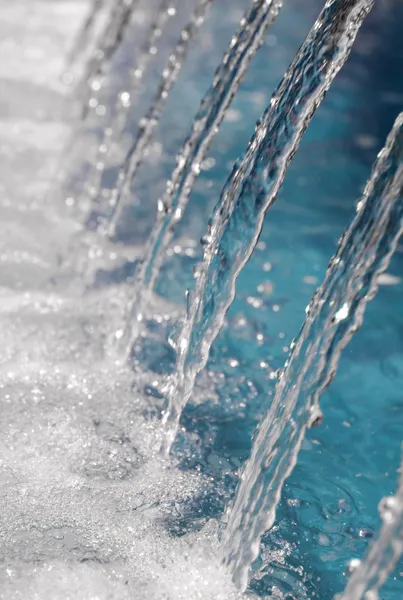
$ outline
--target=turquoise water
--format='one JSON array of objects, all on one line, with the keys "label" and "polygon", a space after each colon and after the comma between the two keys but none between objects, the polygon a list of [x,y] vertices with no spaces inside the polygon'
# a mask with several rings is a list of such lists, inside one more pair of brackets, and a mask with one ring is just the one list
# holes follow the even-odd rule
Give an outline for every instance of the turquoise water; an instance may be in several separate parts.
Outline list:
[{"label": "turquoise water", "polygon": [[[280,196],[268,215],[258,248],[239,279],[236,299],[228,314],[228,323],[214,345],[206,371],[202,373],[193,399],[182,418],[183,429],[173,449],[184,470],[199,470],[211,476],[211,487],[195,500],[178,506],[175,516],[169,516],[168,528],[175,536],[201,527],[209,517],[219,518],[232,497],[237,480],[237,471],[249,455],[252,433],[270,403],[276,381],[275,371],[283,366],[291,341],[303,322],[305,306],[321,280],[339,236],[354,213],[354,205],[370,172],[370,167],[403,103],[401,68],[403,50],[397,24],[403,16],[403,6],[379,2],[361,31],[349,62],[336,81],[312,123],[291,166]],[[345,352],[337,376],[322,398],[324,423],[310,431],[294,473],[287,482],[275,529],[266,536],[250,589],[262,595],[268,595],[275,585],[295,598],[314,597],[326,600],[345,587],[347,561],[362,556],[380,524],[377,509],[378,501],[395,490],[399,460],[402,425],[403,342],[402,285],[403,270],[402,245],[392,262],[390,275],[369,307],[363,326]],[[187,213],[177,231],[172,256],[166,263],[156,289],[163,298],[184,304],[184,288],[193,286],[192,267],[202,253],[196,242],[206,229],[208,217],[234,160],[242,155],[257,119],[319,11],[319,2],[296,2],[287,4],[257,58],[209,154],[212,160],[197,182]],[[158,139],[167,151],[158,166],[158,178],[150,165],[136,185],[137,200],[120,231],[120,240],[142,242],[154,218],[154,206],[147,194],[152,178],[157,178],[156,188],[170,174],[176,149],[186,133],[202,92],[206,89],[219,54],[205,62],[196,47],[169,101]],[[139,367],[160,374],[173,368],[173,351],[161,340],[171,332],[152,321],[149,336],[133,350]],[[399,600],[403,591],[402,564],[380,594],[383,600]],[[128,263],[120,273],[99,274],[98,285],[124,278],[135,266]],[[223,36],[223,49],[233,27],[215,19],[215,34]],[[161,402],[150,387],[150,400],[159,410]],[[285,556],[272,551],[287,548]],[[303,582],[297,590],[295,581]]]}]

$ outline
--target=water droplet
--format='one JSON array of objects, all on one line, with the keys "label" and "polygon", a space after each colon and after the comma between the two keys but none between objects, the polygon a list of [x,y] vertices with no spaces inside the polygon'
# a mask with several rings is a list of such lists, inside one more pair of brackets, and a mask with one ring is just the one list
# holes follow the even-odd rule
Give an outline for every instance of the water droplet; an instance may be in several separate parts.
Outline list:
[{"label": "water droplet", "polygon": [[314,406],[311,410],[311,414],[309,422],[309,427],[311,428],[315,427],[319,425],[323,422],[323,414],[319,408],[320,407]]},{"label": "water droplet", "polygon": [[212,241],[212,237],[210,235],[206,234],[204,235],[203,235],[200,241],[203,246],[209,245]]},{"label": "water droplet", "polygon": [[346,302],[336,313],[334,317],[334,321],[337,323],[347,318],[349,314],[349,306]]},{"label": "water droplet", "polygon": [[395,517],[395,513],[398,506],[398,502],[394,496],[390,496],[382,499],[379,504],[378,508],[380,516],[385,523],[391,523]]},{"label": "water droplet", "polygon": [[123,92],[120,97],[121,102],[122,106],[126,108],[130,106],[130,93],[128,92]]},{"label": "water droplet", "polygon": [[350,560],[347,566],[348,572],[351,574],[360,566],[361,562],[361,560],[357,558],[354,558]]}]

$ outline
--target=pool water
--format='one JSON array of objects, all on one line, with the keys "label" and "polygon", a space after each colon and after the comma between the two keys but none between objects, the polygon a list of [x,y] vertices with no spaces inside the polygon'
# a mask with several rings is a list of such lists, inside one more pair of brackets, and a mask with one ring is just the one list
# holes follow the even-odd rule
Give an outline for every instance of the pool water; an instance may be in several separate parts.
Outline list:
[{"label": "pool water", "polygon": [[[211,149],[159,278],[146,336],[134,345],[130,372],[117,372],[102,350],[128,289],[137,259],[120,259],[100,266],[83,302],[80,298],[82,284],[70,272],[70,288],[58,280],[58,258],[67,252],[77,225],[63,206],[45,204],[35,208],[30,199],[42,193],[43,182],[26,191],[36,174],[26,158],[34,154],[42,130],[33,128],[29,154],[15,152],[10,172],[4,174],[5,197],[25,208],[10,227],[9,206],[3,201],[8,239],[50,264],[29,267],[29,259],[4,259],[2,286],[5,347],[2,369],[5,438],[1,466],[6,489],[4,504],[19,502],[15,516],[5,510],[4,527],[11,532],[1,551],[2,564],[12,572],[0,591],[0,598],[49,598],[70,582],[69,598],[180,598],[236,598],[236,592],[215,564],[214,550],[226,508],[233,497],[239,471],[249,455],[253,433],[273,398],[277,371],[285,364],[291,341],[303,323],[306,306],[320,282],[342,231],[349,223],[373,162],[403,104],[403,46],[398,25],[403,17],[403,4],[379,0],[360,33],[350,58],[315,116],[292,163],[277,202],[268,214],[259,244],[238,281],[236,298],[182,418],[182,427],[173,450],[173,465],[168,470],[147,454],[163,405],[159,384],[174,367],[174,353],[167,340],[177,329],[186,289],[193,286],[192,268],[201,257],[199,240],[233,162],[244,152],[256,121],[322,7],[318,0],[295,0],[286,4],[256,58]],[[403,425],[403,241],[358,332],[344,353],[336,378],[321,399],[324,423],[309,431],[295,469],[285,487],[275,527],[263,538],[261,554],[253,569],[249,593],[264,597],[329,600],[345,587],[348,561],[364,555],[380,524],[377,502],[396,489]],[[152,226],[156,204],[199,103],[246,3],[239,0],[223,0],[214,7],[170,96],[154,145],[133,188],[133,202],[118,229],[118,243],[139,253]],[[8,71],[2,76],[10,85],[5,122],[47,121],[49,137],[41,156],[49,163],[62,148],[57,134],[68,136],[63,111],[50,118],[52,94],[63,95],[54,82],[61,59],[45,82],[34,81],[34,91],[43,90],[44,98],[40,110],[28,115],[29,100],[16,108],[17,85]],[[85,7],[77,2],[62,2],[53,16],[66,49]],[[126,76],[135,35],[124,42],[116,57],[104,101]],[[147,106],[161,66],[158,56],[132,117],[132,128]],[[403,589],[403,562],[381,591],[382,600],[400,600]],[[13,22],[15,38],[36,23],[22,20],[28,5],[19,0]],[[48,2],[39,2],[43,15],[42,35],[52,37]],[[37,210],[41,216],[52,212],[57,234],[34,221]],[[51,528],[45,514],[51,503],[50,485],[57,491]],[[17,148],[25,129],[10,135],[9,147]],[[105,185],[113,184],[116,166],[105,172]],[[91,135],[96,137],[100,121],[93,118]],[[82,176],[81,154],[73,166]],[[182,562],[189,545],[191,567]],[[195,550],[207,542],[207,557]],[[120,549],[133,546],[126,557]],[[44,52],[42,68],[50,61]],[[43,47],[39,34],[34,44]],[[160,566],[166,559],[169,573]],[[154,524],[144,524],[142,514]]]}]

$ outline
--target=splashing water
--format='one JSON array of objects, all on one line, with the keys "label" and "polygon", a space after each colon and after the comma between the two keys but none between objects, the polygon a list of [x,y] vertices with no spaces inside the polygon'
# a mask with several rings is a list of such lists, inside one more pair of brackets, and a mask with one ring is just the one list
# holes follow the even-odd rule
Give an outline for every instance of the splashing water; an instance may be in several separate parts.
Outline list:
[{"label": "splashing water", "polygon": [[335,600],[371,600],[379,600],[378,592],[397,563],[403,552],[403,462],[400,468],[400,481],[395,495],[384,498],[379,505],[379,512],[383,522],[378,538],[372,545],[368,554],[362,563],[357,564],[343,594],[337,595]]},{"label": "splashing water", "polygon": [[399,117],[375,165],[362,199],[358,204],[356,217],[341,239],[337,253],[331,262],[324,282],[307,309],[307,317],[299,335],[293,344],[293,350],[279,381],[273,402],[259,429],[250,458],[246,466],[222,543],[222,554],[239,586],[246,588],[248,569],[259,554],[260,536],[274,524],[276,510],[284,482],[293,470],[307,428],[321,418],[319,398],[334,376],[342,351],[362,323],[366,303],[373,298],[377,290],[377,277],[386,270],[403,230],[403,112]]},{"label": "splashing water", "polygon": [[208,9],[213,0],[198,0],[196,8],[189,23],[181,33],[180,38],[163,71],[160,86],[147,114],[140,122],[137,136],[119,172],[115,189],[113,191],[111,201],[112,210],[106,221],[104,228],[106,234],[113,237],[117,223],[122,211],[130,197],[131,184],[142,161],[147,147],[157,126],[170,91],[176,81],[189,50],[190,44],[196,33],[203,23]]},{"label": "splashing water", "polygon": [[139,269],[134,286],[134,296],[131,300],[124,319],[124,331],[120,342],[124,355],[128,353],[139,332],[141,322],[143,318],[143,310],[147,303],[147,292],[153,287],[175,228],[181,219],[194,183],[200,171],[200,165],[205,157],[212,139],[216,134],[228,108],[239,87],[251,61],[261,44],[270,25],[276,17],[282,5],[282,0],[254,0],[250,8],[242,19],[238,33],[233,37],[224,57],[215,74],[213,82],[202,101],[198,112],[193,122],[192,130],[179,155],[176,168],[167,184],[164,195],[159,199],[157,217],[145,251],[145,258]]},{"label": "splashing water", "polygon": [[336,75],[346,60],[361,24],[373,5],[373,0],[329,0],[298,53],[259,123],[241,164],[235,166],[212,216],[204,254],[204,261],[196,271],[196,288],[178,342],[177,370],[169,383],[168,395],[169,403],[164,419],[166,426],[166,440],[162,450],[168,454],[175,437],[182,410],[191,396],[197,374],[206,364],[210,348],[222,326],[225,315],[235,295],[235,285],[238,275],[252,254],[262,228],[265,214],[275,200],[289,164],[297,149],[303,134]]}]

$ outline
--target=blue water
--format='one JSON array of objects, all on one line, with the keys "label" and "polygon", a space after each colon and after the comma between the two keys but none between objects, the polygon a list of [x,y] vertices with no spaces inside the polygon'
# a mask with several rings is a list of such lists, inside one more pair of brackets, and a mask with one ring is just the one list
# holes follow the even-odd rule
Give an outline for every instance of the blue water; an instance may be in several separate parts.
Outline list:
[{"label": "blue water", "polygon": [[[237,481],[236,472],[248,457],[253,431],[269,404],[274,390],[276,369],[283,367],[290,343],[303,322],[305,307],[322,279],[339,237],[351,218],[374,159],[403,103],[403,44],[399,28],[403,14],[403,4],[379,0],[360,33],[350,59],[318,111],[291,166],[277,203],[268,213],[259,246],[240,277],[235,301],[228,314],[228,323],[213,346],[207,369],[202,373],[193,400],[184,412],[182,423],[186,431],[180,434],[173,450],[183,469],[198,469],[212,476],[211,485],[198,499],[180,506],[166,525],[176,536],[203,525],[208,517],[219,518],[233,494]],[[403,314],[402,309],[403,241],[388,272],[397,278],[393,285],[383,285],[368,309],[363,326],[344,353],[336,378],[321,400],[325,422],[310,431],[297,466],[286,485],[275,529],[264,538],[262,551],[250,589],[263,596],[271,593],[273,584],[293,598],[313,597],[326,600],[345,587],[347,561],[362,556],[380,524],[377,508],[380,498],[395,491],[403,426]],[[162,297],[183,304],[185,287],[193,287],[192,267],[201,255],[201,246],[192,244],[205,232],[208,218],[234,160],[243,154],[257,119],[322,6],[317,0],[297,0],[287,3],[254,62],[246,80],[209,154],[215,165],[201,174],[184,218],[177,231],[173,256],[167,260],[156,289]],[[167,152],[156,168],[147,165],[135,187],[137,199],[120,230],[120,240],[142,243],[153,222],[155,203],[164,180],[169,176],[177,152],[221,54],[216,43],[213,56],[207,59],[196,45],[170,98],[158,138]],[[161,374],[173,368],[173,352],[164,341],[172,329],[149,323],[154,335],[139,343],[132,353],[141,367]],[[224,21],[225,2],[215,9],[213,33],[221,41],[223,51],[234,25]],[[399,600],[403,596],[402,563],[380,593],[383,600]],[[122,279],[136,267],[129,263],[119,272],[98,275],[98,285]],[[285,546],[289,549],[283,561],[269,553]],[[150,389],[150,403],[161,408],[160,398]],[[194,256],[187,256],[184,249],[195,246]]]}]

